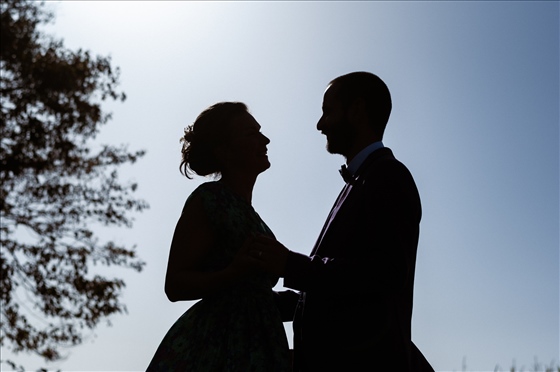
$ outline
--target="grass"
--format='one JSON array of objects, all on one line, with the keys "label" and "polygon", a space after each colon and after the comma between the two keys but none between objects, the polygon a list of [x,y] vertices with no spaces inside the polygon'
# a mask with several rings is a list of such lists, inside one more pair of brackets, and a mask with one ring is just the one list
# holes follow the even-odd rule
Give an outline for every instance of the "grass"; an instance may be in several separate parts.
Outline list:
[{"label": "grass", "polygon": [[[541,362],[535,357],[533,364],[529,366],[522,365],[521,367],[517,367],[515,359],[513,362],[511,368],[503,369],[499,364],[495,366],[493,372],[560,372],[560,365],[554,361],[547,365],[547,364]],[[467,369],[466,358],[464,358],[461,372],[471,371]],[[489,370],[484,372],[490,372]]]}]

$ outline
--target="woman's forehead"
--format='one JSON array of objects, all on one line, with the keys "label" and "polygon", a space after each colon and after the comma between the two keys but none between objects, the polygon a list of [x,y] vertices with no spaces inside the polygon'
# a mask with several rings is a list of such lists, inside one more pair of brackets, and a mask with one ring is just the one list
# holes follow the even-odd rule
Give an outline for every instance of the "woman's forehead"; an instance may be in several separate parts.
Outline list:
[{"label": "woman's forehead", "polygon": [[232,124],[236,129],[249,128],[261,128],[261,126],[251,114],[247,112],[238,115],[232,120]]}]

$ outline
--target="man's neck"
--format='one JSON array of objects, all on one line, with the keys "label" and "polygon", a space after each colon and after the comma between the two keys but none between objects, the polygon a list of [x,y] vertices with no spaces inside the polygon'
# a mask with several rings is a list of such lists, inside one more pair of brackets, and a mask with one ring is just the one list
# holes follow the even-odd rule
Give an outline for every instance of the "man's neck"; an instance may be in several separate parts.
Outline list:
[{"label": "man's neck", "polygon": [[349,165],[356,156],[362,151],[366,148],[374,143],[382,141],[382,138],[378,136],[367,136],[361,137],[357,136],[357,139],[354,145],[346,154],[343,154],[346,160],[346,164]]},{"label": "man's neck", "polygon": [[371,143],[363,148],[349,161],[347,161],[348,170],[351,174],[355,174],[358,170],[361,165],[370,154],[379,149],[385,147],[381,141],[377,141],[372,143]]}]

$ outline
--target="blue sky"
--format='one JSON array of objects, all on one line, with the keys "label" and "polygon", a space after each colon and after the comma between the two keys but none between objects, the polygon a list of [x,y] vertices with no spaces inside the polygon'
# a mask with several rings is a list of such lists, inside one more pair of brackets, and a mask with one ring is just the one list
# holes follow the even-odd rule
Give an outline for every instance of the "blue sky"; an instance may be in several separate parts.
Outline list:
[{"label": "blue sky", "polygon": [[[106,104],[114,116],[98,137],[99,142],[127,143],[131,149],[147,149],[147,156],[136,165],[122,169],[121,176],[139,182],[139,195],[150,203],[151,209],[137,217],[133,229],[99,229],[100,236],[136,245],[147,266],[141,274],[110,270],[128,281],[124,296],[129,314],[111,318],[112,327],[100,326],[82,346],[67,350],[67,360],[49,366],[67,371],[143,371],[167,329],[193,302],[169,303],[163,291],[165,269],[172,233],[186,197],[204,178],[189,181],[178,173],[181,130],[206,107],[220,100],[245,101],[271,141],[268,149],[272,167],[258,178],[253,205],[281,241],[291,249],[308,254],[343,183],[337,171],[344,158],[326,153],[324,138],[315,128],[325,87],[332,78],[351,71],[366,70],[378,74],[388,85],[393,95],[393,110],[384,141],[414,174],[422,198],[423,214],[417,264],[412,338],[438,371],[468,370],[483,371],[534,366],[535,357],[546,366],[559,361],[559,3],[553,1],[368,2],[48,2],[56,12],[56,22],[47,28],[72,48],[83,48],[102,55],[112,55],[113,65],[121,67],[121,86],[128,96],[127,102]],[[30,369],[39,366],[35,358],[28,358]],[[291,339],[291,324],[286,324],[287,334]]]}]

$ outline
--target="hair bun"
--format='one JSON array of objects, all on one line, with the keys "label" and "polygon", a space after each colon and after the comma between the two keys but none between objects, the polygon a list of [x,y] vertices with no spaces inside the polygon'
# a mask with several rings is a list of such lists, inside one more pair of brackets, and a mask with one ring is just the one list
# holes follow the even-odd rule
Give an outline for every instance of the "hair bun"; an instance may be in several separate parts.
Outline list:
[{"label": "hair bun", "polygon": [[184,128],[184,136],[181,138],[181,142],[185,142],[192,143],[194,138],[194,125],[192,124]]},{"label": "hair bun", "polygon": [[194,123],[184,128],[184,133],[180,140],[182,147],[181,151],[182,159],[180,166],[180,171],[188,178],[192,178],[193,173],[203,176],[211,175],[213,174],[217,176],[221,175],[222,166],[216,157],[214,149],[225,144],[229,137],[229,124],[235,116],[247,112],[247,107],[244,103],[238,102],[220,102],[211,106],[202,112],[197,118]]}]

